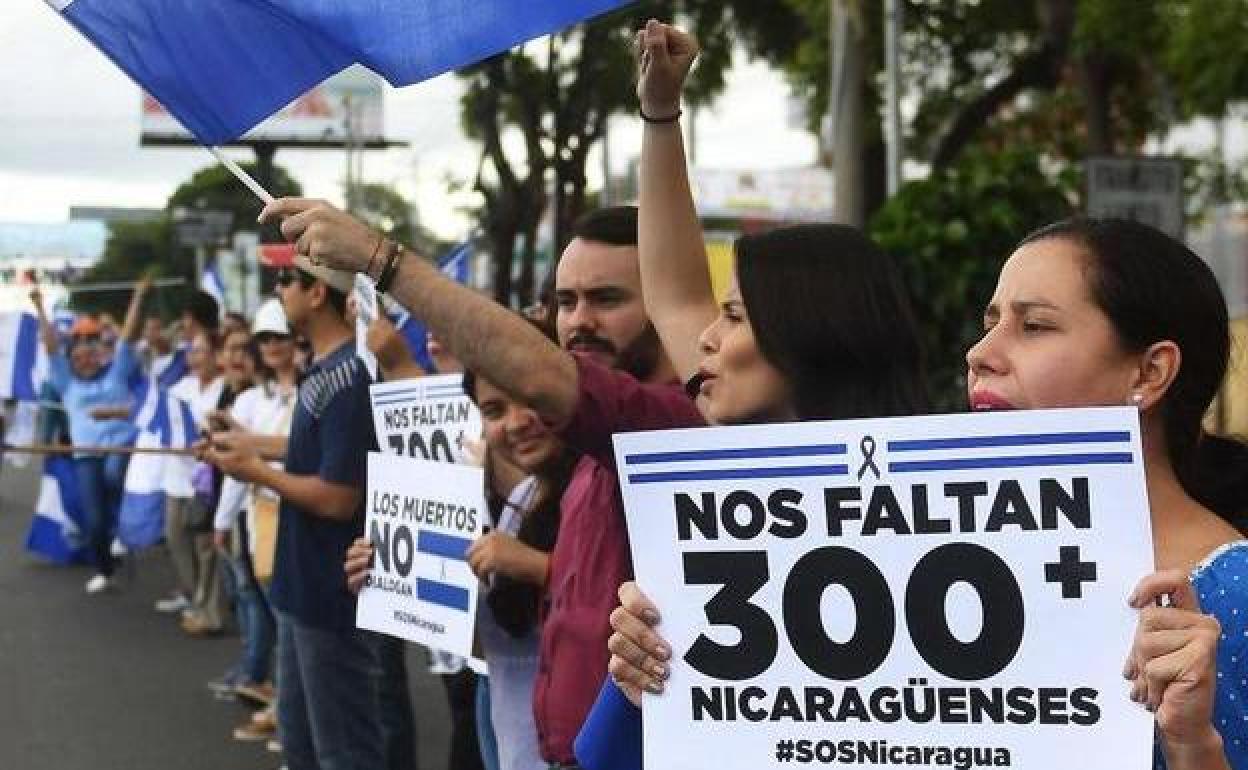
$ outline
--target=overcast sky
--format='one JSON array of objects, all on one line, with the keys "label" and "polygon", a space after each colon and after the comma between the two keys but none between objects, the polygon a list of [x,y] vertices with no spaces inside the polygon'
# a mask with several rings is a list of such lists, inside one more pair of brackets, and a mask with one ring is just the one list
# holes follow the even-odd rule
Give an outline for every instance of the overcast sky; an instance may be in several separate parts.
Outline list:
[{"label": "overcast sky", "polygon": [[[64,222],[70,205],[162,206],[173,189],[198,169],[214,162],[205,151],[194,148],[139,148],[139,89],[45,4],[36,0],[0,0],[0,201],[0,222]],[[394,184],[416,202],[426,223],[446,237],[456,237],[468,225],[456,208],[473,203],[472,196],[447,194],[446,178],[469,180],[479,157],[477,146],[459,133],[459,82],[451,75],[414,86],[386,90],[386,135],[411,143],[408,149],[366,153],[364,181]],[[815,160],[815,143],[808,134],[786,128],[786,87],[779,76],[764,66],[741,61],[731,74],[729,88],[714,109],[702,113],[698,122],[699,161],[702,166],[726,168],[770,168],[808,165]],[[341,151],[280,151],[277,160],[300,180],[308,194],[340,201],[344,161]],[[635,118],[620,115],[611,122],[611,159],[618,172],[639,149],[640,129]],[[591,184],[598,183],[600,162],[591,158]],[[235,156],[245,160],[250,154],[243,149]],[[748,137],[749,152],[743,152],[743,137]]]}]

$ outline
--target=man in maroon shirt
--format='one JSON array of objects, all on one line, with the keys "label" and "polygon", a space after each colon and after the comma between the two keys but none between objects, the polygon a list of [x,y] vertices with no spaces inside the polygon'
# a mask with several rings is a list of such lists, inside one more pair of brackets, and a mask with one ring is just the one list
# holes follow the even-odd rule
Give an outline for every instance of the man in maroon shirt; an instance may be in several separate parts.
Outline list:
[{"label": "man in maroon shirt", "polygon": [[611,443],[614,432],[692,426],[702,422],[694,403],[682,391],[645,311],[640,291],[636,208],[620,207],[590,213],[574,227],[574,237],[561,257],[556,274],[556,327],[561,350],[515,314],[443,276],[433,265],[383,240],[364,225],[322,202],[286,198],[268,206],[261,218],[284,216],[283,233],[303,254],[342,269],[369,273],[420,320],[469,368],[537,410],[573,446],[584,453],[562,498],[560,530],[550,563],[534,708],[542,757],[553,767],[574,767],[573,742],[606,674],[609,619],[619,584],[632,576],[631,562]]}]

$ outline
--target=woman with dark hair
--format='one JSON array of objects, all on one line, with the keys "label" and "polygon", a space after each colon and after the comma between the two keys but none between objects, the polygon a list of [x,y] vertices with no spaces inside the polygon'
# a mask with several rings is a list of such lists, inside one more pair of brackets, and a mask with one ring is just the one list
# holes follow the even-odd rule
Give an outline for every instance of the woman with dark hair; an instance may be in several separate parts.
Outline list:
[{"label": "woman with dark hair", "polygon": [[[842,225],[801,225],[737,239],[733,279],[721,303],[714,298],[701,230],[690,189],[679,124],[681,87],[699,48],[684,32],[652,20],[638,36],[641,72],[638,88],[644,127],[638,240],[645,307],[675,368],[710,424],[729,424],[894,416],[921,413],[928,407],[918,332],[896,263],[861,231]],[[585,768],[640,766],[639,712],[628,704],[639,705],[642,687],[661,688],[666,663],[642,643],[659,641],[638,616],[639,638],[612,635],[610,677],[577,742],[577,757]],[[630,581],[620,591],[645,601]]]},{"label": "woman with dark hair", "polygon": [[[478,722],[486,722],[478,734],[493,735],[498,770],[523,770],[542,766],[532,702],[537,671],[540,634],[540,606],[559,525],[560,502],[578,458],[542,421],[535,411],[520,404],[495,385],[469,371],[464,374],[464,390],[479,407],[487,451],[485,461],[491,530],[473,543],[467,554],[470,566],[483,582],[476,627],[490,675],[479,681]],[[500,466],[518,467],[525,477],[509,484],[499,472]]]},{"label": "woman with dark hair", "polygon": [[736,240],[734,278],[720,304],[713,294],[702,233],[691,195],[679,123],[681,87],[698,50],[691,36],[653,20],[639,35],[641,69],[638,90],[645,127],[640,172],[639,245],[643,295],[648,313],[678,374],[687,382],[709,422],[717,424],[902,415],[924,411],[927,406],[919,339],[912,310],[896,264],[868,236],[851,227],[827,224],[786,227]]},{"label": "woman with dark hair", "polygon": [[[1239,612],[1248,602],[1248,545],[1236,527],[1248,505],[1248,446],[1204,432],[1201,420],[1225,376],[1229,349],[1227,309],[1214,276],[1205,263],[1182,244],[1149,227],[1124,220],[1073,219],[1052,225],[1027,236],[1003,267],[996,291],[984,315],[985,336],[967,353],[969,406],[976,411],[1131,404],[1139,410],[1157,572],[1143,578],[1127,601],[1140,610],[1140,623],[1123,671],[1133,699],[1157,715],[1156,768],[1248,768],[1248,692],[1242,662],[1248,654],[1248,622]],[[631,583],[621,591],[623,606],[613,617],[612,672],[628,695],[635,698],[642,689],[661,693],[668,650],[649,628],[657,619],[657,610]]]},{"label": "woman with dark hair", "polygon": [[1230,346],[1226,304],[1208,265],[1181,243],[1148,226],[1123,220],[1074,219],[1051,225],[1028,236],[1005,264],[984,318],[985,336],[967,353],[969,398],[972,409],[1012,409],[1129,404],[1138,407],[1157,572],[1141,580],[1129,601],[1140,610],[1140,624],[1124,670],[1134,699],[1156,714],[1158,737],[1155,766],[1170,769],[1248,767],[1248,696],[1243,660],[1248,653],[1248,624],[1239,612],[1248,602],[1248,545],[1234,525],[1248,507],[1248,446],[1205,433],[1201,421],[1225,376]]}]

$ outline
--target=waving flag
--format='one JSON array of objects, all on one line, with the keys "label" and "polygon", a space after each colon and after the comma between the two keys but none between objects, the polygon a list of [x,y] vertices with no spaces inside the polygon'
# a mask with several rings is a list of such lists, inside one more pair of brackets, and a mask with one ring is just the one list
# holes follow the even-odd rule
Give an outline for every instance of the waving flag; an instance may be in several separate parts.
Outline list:
[{"label": "waving flag", "polygon": [[[391,318],[397,329],[404,337],[416,363],[427,372],[436,372],[436,368],[428,352],[426,328],[405,309],[399,306],[399,312]],[[470,239],[455,247],[438,261],[440,271],[460,284],[468,284],[470,263],[473,252],[472,243]]]},{"label": "waving flag", "polygon": [[26,545],[28,550],[56,563],[67,564],[84,561],[86,556],[82,533],[85,527],[85,514],[79,499],[73,460],[63,456],[51,456],[46,459],[38,497]]},{"label": "waving flag", "polygon": [[46,374],[47,365],[46,354],[39,342],[38,320],[30,313],[0,313],[0,398],[28,401],[37,400],[38,385]]},{"label": "waving flag", "polygon": [[226,309],[224,285],[215,263],[207,264],[200,279],[200,288],[214,299],[223,315]]},{"label": "waving flag", "polygon": [[411,84],[488,57],[513,46],[623,5],[625,0],[374,0],[46,0],[58,12],[164,106],[205,145],[221,144],[236,138],[316,84],[353,63],[361,63],[397,86]]},{"label": "waving flag", "polygon": [[[163,536],[164,524],[165,494],[163,483],[166,455],[141,453],[133,455],[127,467],[119,516],[117,534],[122,543],[131,549],[143,549],[157,544]],[[160,437],[155,433],[141,432],[134,446],[142,448],[160,447]]]},{"label": "waving flag", "polygon": [[171,395],[169,391],[150,382],[145,382],[136,394],[136,405],[131,411],[130,420],[141,432],[155,434],[156,446],[179,449],[190,447],[198,437],[197,425],[190,407],[187,403]]}]

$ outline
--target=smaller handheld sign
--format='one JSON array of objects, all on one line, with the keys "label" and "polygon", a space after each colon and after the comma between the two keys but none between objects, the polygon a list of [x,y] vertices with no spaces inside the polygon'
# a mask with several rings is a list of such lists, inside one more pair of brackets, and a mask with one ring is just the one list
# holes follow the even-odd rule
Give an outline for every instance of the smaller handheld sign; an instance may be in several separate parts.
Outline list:
[{"label": "smaller handheld sign", "polygon": [[356,625],[464,656],[472,656],[473,634],[479,582],[467,564],[466,550],[481,533],[485,515],[483,470],[478,467],[450,464],[369,453],[366,531],[375,548],[374,567],[358,599]]},{"label": "smaller handheld sign", "polygon": [[1146,770],[1151,759],[1152,716],[1131,702],[1120,673],[1137,621],[1126,600],[1137,580],[1152,571],[1152,544],[1136,409],[1114,408],[951,415],[621,434],[614,439],[638,582],[660,608],[674,660],[666,695],[647,699],[644,715],[646,769],[748,770],[788,763],[884,769],[898,766],[1047,768],[1104,767]]},{"label": "smaller handheld sign", "polygon": [[370,389],[376,433],[382,452],[420,459],[444,462],[465,462],[468,442],[479,440],[482,429],[479,411],[463,391],[461,374],[449,374],[375,384]]}]

